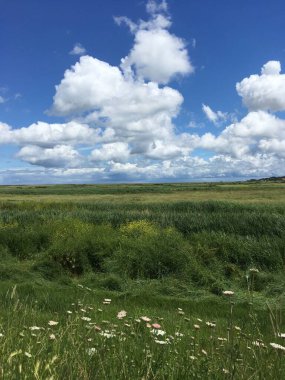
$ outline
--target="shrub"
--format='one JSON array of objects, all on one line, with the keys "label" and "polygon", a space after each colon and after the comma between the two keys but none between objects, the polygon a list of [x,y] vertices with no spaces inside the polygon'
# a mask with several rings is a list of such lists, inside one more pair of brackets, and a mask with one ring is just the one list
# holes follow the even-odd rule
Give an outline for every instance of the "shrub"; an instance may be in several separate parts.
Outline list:
[{"label": "shrub", "polygon": [[52,243],[49,249],[49,254],[55,262],[59,263],[63,268],[74,274],[78,275],[82,274],[89,269],[89,264],[87,255],[87,251],[91,249],[90,244],[90,239],[88,239],[91,233],[91,227],[89,224],[75,220],[66,220],[58,223],[56,232],[53,238]]},{"label": "shrub", "polygon": [[100,281],[100,286],[107,290],[114,291],[122,291],[123,288],[122,283],[122,279],[118,276],[114,274],[109,274],[111,275],[106,275],[105,278]]},{"label": "shrub", "polygon": [[37,272],[45,279],[51,281],[58,280],[64,276],[66,278],[66,274],[61,266],[56,262],[49,257],[44,257],[39,261],[35,263],[32,267],[32,271],[33,270]]},{"label": "shrub", "polygon": [[119,248],[115,253],[110,263],[112,269],[124,275],[133,279],[138,278],[148,278],[153,279],[174,274],[179,276],[187,272],[190,261],[190,257],[189,246],[180,233],[172,228],[161,228],[154,224],[145,220],[141,220],[128,223],[120,228]]}]

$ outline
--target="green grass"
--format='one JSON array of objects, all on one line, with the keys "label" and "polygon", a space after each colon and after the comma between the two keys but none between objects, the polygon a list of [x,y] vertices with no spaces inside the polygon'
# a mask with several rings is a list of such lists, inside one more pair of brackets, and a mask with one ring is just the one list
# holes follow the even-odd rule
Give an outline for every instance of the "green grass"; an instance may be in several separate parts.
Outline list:
[{"label": "green grass", "polygon": [[[275,349],[269,343],[285,344],[278,334],[285,332],[284,320],[285,282],[284,270],[285,258],[285,195],[283,183],[254,183],[100,185],[34,186],[0,187],[0,335],[1,346],[0,361],[0,378],[9,379],[220,379],[281,379],[285,370],[283,349]],[[139,318],[145,315],[158,322],[166,333],[158,338]],[[120,321],[116,317],[119,310],[127,310],[127,317]],[[232,290],[236,294],[230,299],[222,296],[224,290]],[[101,304],[105,297],[113,299],[110,305]],[[58,326],[48,326],[48,320],[59,321]],[[114,330],[110,338],[103,335],[106,330]],[[216,327],[211,328],[205,324],[215,321]],[[40,330],[31,330],[30,326],[40,326]],[[81,320],[86,315],[91,321]],[[194,324],[199,324],[201,329],[195,329]],[[254,267],[258,272],[250,272]]]}]

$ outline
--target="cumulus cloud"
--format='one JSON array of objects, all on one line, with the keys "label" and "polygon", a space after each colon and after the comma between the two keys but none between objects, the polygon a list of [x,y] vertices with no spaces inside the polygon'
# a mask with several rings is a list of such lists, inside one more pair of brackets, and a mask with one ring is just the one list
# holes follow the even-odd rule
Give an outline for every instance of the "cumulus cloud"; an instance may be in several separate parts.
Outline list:
[{"label": "cumulus cloud", "polygon": [[61,144],[69,144],[71,145],[96,143],[99,139],[98,135],[98,131],[89,127],[88,125],[79,123],[75,121],[61,124],[51,124],[43,122],[38,122],[33,124],[28,127],[13,130],[11,134],[14,142],[20,145],[24,145],[31,144],[43,147],[50,147]]},{"label": "cumulus cloud", "polygon": [[212,122],[216,125],[221,121],[225,121],[226,120],[228,116],[227,113],[224,113],[220,111],[216,111],[216,112],[211,109],[210,106],[203,104],[202,105],[202,109],[208,120]]},{"label": "cumulus cloud", "polygon": [[262,68],[261,75],[252,75],[242,80],[241,82],[236,84],[236,88],[238,93],[242,98],[244,105],[250,110],[278,111],[282,111],[285,110],[285,74],[281,74],[281,63],[278,61],[268,61]]},{"label": "cumulus cloud", "polygon": [[7,144],[12,143],[13,138],[12,137],[13,132],[11,127],[7,124],[5,123],[1,123],[0,121],[0,144]]},{"label": "cumulus cloud", "polygon": [[24,161],[29,163],[33,165],[37,165],[47,167],[60,167],[64,166],[75,167],[80,164],[80,156],[78,152],[70,146],[64,145],[58,145],[52,148],[42,148],[38,146],[25,146],[17,153],[17,157]]},{"label": "cumulus cloud", "polygon": [[80,43],[76,43],[73,48],[69,53],[71,55],[82,55],[86,53],[86,50]]},{"label": "cumulus cloud", "polygon": [[130,152],[129,148],[127,143],[121,142],[114,142],[116,143],[111,143],[102,145],[100,149],[95,149],[91,152],[90,159],[93,161],[111,161],[118,162],[125,161],[129,158]]},{"label": "cumulus cloud", "polygon": [[[255,112],[251,112],[245,116],[242,120],[227,127],[217,136],[210,133],[207,133],[201,136],[197,145],[202,148],[224,154],[228,154],[235,158],[244,158],[245,155],[253,155],[267,153],[265,141],[270,141],[278,138],[281,141],[285,139],[285,120],[280,119],[275,116],[264,111],[257,111]],[[271,153],[275,153],[274,152],[271,148]]]},{"label": "cumulus cloud", "polygon": [[[37,122],[26,127],[15,129],[4,123],[0,123],[0,144],[14,144],[18,146],[17,158],[31,165],[24,173],[21,169],[13,171],[16,184],[24,180],[30,183],[36,180],[32,178],[36,173],[48,182],[100,182],[135,179],[152,181],[166,179],[234,178],[281,175],[285,164],[285,121],[271,112],[285,110],[284,81],[280,61],[269,61],[263,67],[260,75],[250,75],[235,86],[250,112],[239,121],[233,121],[232,114],[213,110],[209,105],[203,104],[202,109],[207,119],[217,126],[231,119],[230,125],[218,132],[210,133],[189,133],[179,133],[174,123],[180,112],[183,101],[183,95],[168,84],[175,76],[189,74],[193,69],[188,54],[185,41],[170,33],[171,21],[166,1],[148,0],[147,5],[149,20],[134,22],[125,17],[114,18],[118,24],[126,23],[134,37],[134,46],[118,67],[87,55],[81,56],[76,64],[65,71],[63,79],[56,87],[51,114],[66,118],[66,122],[58,123]],[[0,181],[4,182],[11,171],[0,171]]]},{"label": "cumulus cloud", "polygon": [[147,8],[151,18],[147,21],[141,21],[137,24],[125,17],[118,17],[114,20],[119,24],[123,22],[127,25],[135,36],[135,40],[134,45],[130,53],[122,60],[121,67],[125,73],[129,73],[133,66],[136,74],[139,78],[156,82],[162,84],[166,84],[172,79],[178,75],[186,75],[193,72],[194,68],[191,63],[184,40],[170,33],[168,29],[171,27],[171,20],[167,13],[167,4],[164,0],[160,3],[153,1],[148,1]]},{"label": "cumulus cloud", "polygon": [[172,120],[179,112],[183,97],[178,91],[166,86],[161,88],[155,82],[145,82],[125,77],[119,68],[89,56],[84,56],[71,69],[66,71],[62,81],[56,90],[53,107],[53,112],[60,115],[77,114],[81,122],[99,126],[104,130],[100,136],[105,142],[114,143],[118,140],[132,144],[132,153],[135,154],[147,152],[155,139],[159,139],[164,145],[166,150],[169,142],[176,138]]}]

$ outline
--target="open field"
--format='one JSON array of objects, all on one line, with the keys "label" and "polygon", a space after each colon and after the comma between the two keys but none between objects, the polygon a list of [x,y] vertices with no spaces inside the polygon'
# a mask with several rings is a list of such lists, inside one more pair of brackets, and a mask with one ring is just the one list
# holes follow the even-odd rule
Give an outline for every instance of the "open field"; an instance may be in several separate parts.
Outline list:
[{"label": "open field", "polygon": [[57,202],[67,201],[86,202],[104,201],[113,203],[120,202],[158,202],[181,201],[203,201],[207,200],[230,201],[246,203],[264,203],[268,202],[279,203],[285,203],[285,183],[258,182],[248,183],[216,183],[146,184],[114,185],[59,185],[37,186],[0,186],[0,201],[34,201]]},{"label": "open field", "polygon": [[[284,316],[285,302],[285,183],[252,182],[246,183],[181,184],[84,186],[77,185],[57,186],[0,186],[0,342],[0,377],[7,379],[135,379],[282,379],[285,372]],[[118,318],[119,311],[127,311],[123,318]],[[224,295],[227,290],[233,291],[233,295]]]}]

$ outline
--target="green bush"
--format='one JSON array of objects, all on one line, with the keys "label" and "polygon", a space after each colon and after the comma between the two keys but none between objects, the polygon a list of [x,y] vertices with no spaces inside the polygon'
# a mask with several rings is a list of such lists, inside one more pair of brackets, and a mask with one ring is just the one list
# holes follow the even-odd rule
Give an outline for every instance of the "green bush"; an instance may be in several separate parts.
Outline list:
[{"label": "green bush", "polygon": [[65,220],[57,223],[57,227],[48,251],[52,258],[64,268],[73,274],[80,275],[90,270],[99,271],[103,271],[105,266],[105,261],[107,257],[111,256],[116,246],[117,238],[117,232],[109,225],[95,225],[77,220]]},{"label": "green bush", "polygon": [[101,280],[99,284],[100,284],[101,287],[107,290],[114,291],[122,291],[123,289],[122,279],[118,276],[114,274],[109,274],[111,275],[105,275],[105,278]]},{"label": "green bush", "polygon": [[53,237],[51,245],[49,248],[48,252],[54,261],[73,274],[80,275],[89,270],[90,268],[87,255],[92,248],[90,245],[91,225],[75,220],[66,220],[58,223],[56,232]]},{"label": "green bush", "polygon": [[133,279],[138,278],[148,278],[153,279],[175,274],[180,276],[186,273],[191,262],[191,253],[188,245],[181,234],[172,228],[161,228],[154,224],[143,220],[140,220],[123,225],[120,229],[120,233],[119,248],[117,249],[110,262],[110,267],[121,274]]},{"label": "green bush", "polygon": [[49,257],[44,257],[32,266],[32,270],[36,271],[37,272],[45,279],[51,281],[56,281],[62,278],[62,277],[66,277],[66,273],[60,265]]}]

